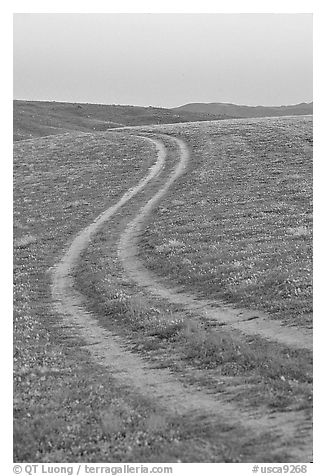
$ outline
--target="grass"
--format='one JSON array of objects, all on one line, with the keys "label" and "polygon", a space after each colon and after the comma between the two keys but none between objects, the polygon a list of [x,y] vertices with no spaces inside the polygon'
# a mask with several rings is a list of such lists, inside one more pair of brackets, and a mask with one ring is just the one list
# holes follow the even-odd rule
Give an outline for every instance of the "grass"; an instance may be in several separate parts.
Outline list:
[{"label": "grass", "polygon": [[[310,124],[307,118],[291,119],[287,118],[226,123],[162,126],[161,131],[180,135],[191,145],[194,158],[190,172],[184,176],[155,212],[142,236],[142,258],[148,266],[170,283],[183,284],[184,288],[208,297],[221,297],[236,305],[252,307],[266,311],[272,316],[297,325],[311,325],[311,248],[311,218],[307,206],[310,190],[310,164],[304,160],[305,134],[308,140],[306,152],[310,153]],[[236,338],[204,321],[194,323],[178,314],[176,309],[161,308],[157,302],[146,303],[142,297],[134,298],[135,289],[125,287],[126,293],[121,292],[119,284],[123,272],[106,251],[113,248],[124,226],[114,219],[110,223],[110,236],[105,230],[97,236],[84,255],[76,274],[79,289],[87,296],[91,307],[101,318],[102,325],[110,327],[131,339],[135,348],[153,355],[154,359],[177,370],[189,364],[202,370],[217,372],[221,376],[239,378],[246,387],[241,390],[239,386],[232,397],[254,406],[259,404],[285,411],[291,408],[309,408],[311,404],[311,386],[312,362],[309,352],[295,351],[255,338]],[[286,139],[292,152],[284,157],[275,148],[287,150],[283,143]],[[282,177],[281,184],[289,184],[280,190],[273,177],[275,172]],[[307,200],[296,201],[296,187],[301,190]],[[248,192],[257,189],[258,200]],[[205,207],[197,205],[205,195]],[[253,180],[243,182],[244,173]],[[282,139],[277,147],[276,135]],[[132,216],[134,211],[130,209],[125,213]],[[243,137],[250,137],[249,146]],[[298,140],[292,147],[293,136]],[[292,265],[286,268],[284,261]],[[298,287],[290,287],[295,281]],[[264,150],[262,158],[258,152]]]},{"label": "grass", "polygon": [[15,239],[14,244],[15,247],[20,248],[24,248],[28,247],[32,244],[36,242],[37,242],[37,237],[27,234],[28,235],[24,235],[19,238]]},{"label": "grass", "polygon": [[310,117],[297,117],[293,118],[229,121],[188,125],[162,126],[165,132],[177,135],[186,140],[193,156],[190,169],[159,205],[149,221],[141,242],[142,257],[146,266],[172,283],[207,298],[224,300],[236,306],[260,310],[290,325],[311,327],[312,321],[312,122]]},{"label": "grass", "polygon": [[[143,461],[154,462],[196,462],[287,461],[286,449],[277,448],[277,438],[269,433],[250,434],[238,423],[233,425],[205,420],[192,423],[183,418],[172,417],[128,389],[121,388],[108,372],[90,361],[88,354],[72,329],[64,328],[53,311],[50,290],[50,269],[59,259],[72,237],[141,178],[152,163],[153,148],[140,139],[117,133],[82,134],[74,132],[67,136],[44,138],[15,145],[14,236],[14,386],[14,460],[18,462],[99,462]],[[125,223],[122,215],[111,222],[112,234],[99,233],[84,256],[89,259],[81,265],[78,284],[89,299],[89,306],[99,312],[100,322],[128,338],[135,351],[156,361],[158,365],[170,367],[182,379],[182,372],[190,373],[187,379],[226,393],[228,399],[265,408],[287,411],[303,408],[309,411],[311,404],[310,382],[311,360],[306,353],[266,344],[258,339],[244,342],[217,329],[208,328],[206,322],[192,323],[173,309],[167,309],[150,301],[122,291],[119,266],[107,249]],[[186,238],[171,236],[167,242],[168,249],[179,250],[188,244]],[[245,390],[235,384],[238,378],[246,386]],[[304,237],[306,232],[301,229],[294,232]],[[230,382],[236,387],[235,393],[228,386]],[[197,368],[201,377],[192,374]],[[107,269],[115,273],[112,280]]]},{"label": "grass", "polygon": [[13,112],[14,116],[14,137],[16,141],[49,135],[61,134],[73,131],[94,132],[100,132],[119,127],[147,124],[158,124],[217,119],[228,117],[222,114],[193,113],[186,111],[175,111],[168,109],[152,107],[89,104],[50,102],[42,101],[22,101],[16,100],[14,104]]},{"label": "grass", "polygon": [[[77,342],[72,333],[67,341],[67,332],[48,325],[49,334],[38,328],[38,339],[34,331],[30,332],[33,342],[27,342],[25,348],[27,355],[26,366],[15,373],[15,378],[20,391],[15,393],[14,408],[15,419],[14,426],[14,461],[21,462],[130,462],[227,461],[234,461],[239,457],[234,450],[238,444],[244,460],[249,457],[251,445],[257,445],[258,451],[263,449],[254,434],[249,442],[241,430],[220,423],[210,428],[199,428],[203,441],[198,443],[198,428],[188,428],[181,419],[173,419],[153,407],[150,402],[136,395],[131,395],[128,389],[118,387],[108,373],[90,362],[88,353],[82,350],[82,342]],[[232,436],[226,443],[223,436],[226,431]],[[33,361],[28,359],[33,354]]]},{"label": "grass", "polygon": [[[16,461],[71,461],[91,458],[119,458],[121,448],[116,448],[114,435],[103,440],[105,448],[96,448],[97,437],[106,433],[98,429],[102,423],[101,416],[116,410],[111,400],[120,396],[120,389],[115,389],[110,378],[100,369],[89,363],[89,357],[71,335],[67,341],[67,331],[60,328],[53,313],[51,304],[49,268],[54,265],[70,237],[107,207],[107,203],[119,196],[135,181],[141,178],[152,161],[152,149],[142,140],[111,135],[110,137],[85,135],[76,135],[69,138],[42,139],[36,143],[29,142],[15,146],[14,235],[14,377],[15,390],[14,411],[14,457]],[[136,164],[129,150],[144,159]],[[136,400],[129,413],[133,414],[140,405]],[[141,428],[129,431],[133,438]],[[115,449],[110,453],[110,440]]]},{"label": "grass", "polygon": [[[276,444],[276,437],[263,433],[250,435],[241,427],[220,422],[190,424],[187,419],[172,417],[129,389],[120,387],[108,371],[93,363],[73,329],[65,327],[53,311],[50,288],[51,278],[49,271],[62,255],[62,251],[76,233],[112,203],[143,176],[152,162],[152,148],[144,140],[112,134],[74,134],[70,136],[48,138],[17,144],[15,148],[14,233],[14,462],[21,462],[185,462],[231,462],[255,460],[264,460],[266,444]],[[286,452],[277,449],[270,457],[273,461],[286,460]]]},{"label": "grass", "polygon": [[[156,366],[168,367],[181,376],[189,371],[189,382],[209,387],[215,391],[220,391],[220,380],[226,379],[223,391],[228,392],[228,384],[234,388],[227,398],[231,400],[235,399],[243,405],[257,408],[276,409],[283,411],[304,408],[310,411],[312,400],[312,357],[308,351],[295,350],[254,337],[246,337],[228,333],[221,327],[216,327],[204,319],[194,318],[179,311],[178,306],[168,305],[141,293],[131,284],[123,280],[124,273],[111,251],[123,227],[120,216],[98,233],[85,252],[74,274],[78,289],[86,296],[89,309],[94,312],[102,326],[124,337],[132,348],[154,361]],[[190,369],[200,370],[200,376]],[[127,210],[126,215],[130,215],[131,211]]]}]

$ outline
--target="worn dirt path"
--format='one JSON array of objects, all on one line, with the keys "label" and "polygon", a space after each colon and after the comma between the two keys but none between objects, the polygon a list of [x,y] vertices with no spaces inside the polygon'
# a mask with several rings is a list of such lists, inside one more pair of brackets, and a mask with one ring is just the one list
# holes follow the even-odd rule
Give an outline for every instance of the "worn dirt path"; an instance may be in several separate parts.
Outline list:
[{"label": "worn dirt path", "polygon": [[154,295],[168,300],[169,302],[182,305],[186,311],[202,315],[209,319],[232,329],[236,329],[248,335],[256,335],[288,346],[312,350],[312,331],[307,329],[283,326],[280,322],[272,320],[259,311],[252,311],[244,309],[236,309],[220,301],[200,300],[194,296],[173,288],[168,288],[161,283],[155,274],[146,269],[139,258],[138,242],[145,222],[152,210],[166,193],[175,180],[182,174],[186,167],[189,159],[189,155],[186,145],[180,139],[170,138],[177,144],[180,151],[180,160],[169,178],[160,190],[144,205],[136,216],[129,224],[121,237],[118,248],[118,254],[128,275],[139,285]]},{"label": "worn dirt path", "polygon": [[[99,325],[94,315],[86,311],[83,304],[85,299],[74,287],[73,273],[81,254],[86,248],[91,238],[107,220],[129,200],[142,190],[150,180],[157,178],[164,165],[166,155],[161,141],[146,138],[155,143],[158,154],[157,161],[151,168],[147,176],[137,185],[124,194],[122,198],[77,235],[53,272],[52,294],[56,310],[67,325],[77,331],[84,341],[87,349],[96,361],[110,370],[122,385],[126,385],[147,398],[153,399],[158,407],[164,408],[171,414],[186,415],[188,421],[217,421],[244,428],[252,435],[260,435],[267,431],[278,437],[269,446],[268,451],[269,455],[283,447],[287,448],[293,462],[311,461],[311,432],[310,423],[304,412],[276,413],[267,415],[253,411],[245,411],[230,403],[223,401],[219,395],[208,394],[191,386],[184,386],[169,370],[153,368],[150,363],[146,362],[136,354],[128,350],[124,341]],[[188,158],[188,153],[184,143],[175,139],[180,148],[180,161],[156,197],[145,209],[147,213],[185,168]],[[127,233],[122,241],[122,250],[133,249],[134,244],[129,246],[129,239],[135,236],[136,229],[142,223],[142,219],[127,229],[133,231]],[[121,257],[126,265],[129,256],[125,255]],[[130,257],[133,261],[134,252]]]}]

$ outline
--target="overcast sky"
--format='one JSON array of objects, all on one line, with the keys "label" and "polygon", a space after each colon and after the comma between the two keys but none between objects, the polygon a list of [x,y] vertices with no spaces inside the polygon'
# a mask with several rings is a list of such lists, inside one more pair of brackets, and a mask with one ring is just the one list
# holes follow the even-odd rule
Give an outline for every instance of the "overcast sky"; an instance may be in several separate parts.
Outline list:
[{"label": "overcast sky", "polygon": [[14,99],[20,99],[143,105],[171,107],[191,102],[227,102],[252,105],[278,105],[312,101],[312,15],[308,14],[14,14]]}]

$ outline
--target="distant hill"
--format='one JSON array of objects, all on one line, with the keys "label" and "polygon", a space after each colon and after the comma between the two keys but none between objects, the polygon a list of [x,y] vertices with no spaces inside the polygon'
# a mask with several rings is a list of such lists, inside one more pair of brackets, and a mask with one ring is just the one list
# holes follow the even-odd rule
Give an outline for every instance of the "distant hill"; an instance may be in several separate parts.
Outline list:
[{"label": "distant hill", "polygon": [[15,100],[13,105],[14,141],[73,131],[91,132],[102,131],[119,127],[145,125],[217,120],[233,118],[263,117],[293,115],[312,114],[313,108],[313,103],[305,103],[289,106],[269,107],[259,106],[255,107],[221,103],[194,103],[170,109],[164,108],[117,105],[109,105],[39,101],[31,101]]},{"label": "distant hill", "polygon": [[65,133],[69,131],[79,131],[88,132],[103,131],[117,127],[185,122],[215,120],[227,118],[222,114],[213,114],[184,111],[176,111],[169,109],[150,107],[90,104],[55,102],[29,101],[15,100],[13,106],[14,140],[19,140],[48,135]]},{"label": "distant hill", "polygon": [[293,115],[300,115],[313,114],[313,102],[309,103],[302,103],[294,105],[269,107],[267,106],[253,106],[237,105],[229,103],[192,103],[171,109],[174,111],[180,113],[186,112],[217,115],[224,115],[239,118],[262,117],[282,116]]}]

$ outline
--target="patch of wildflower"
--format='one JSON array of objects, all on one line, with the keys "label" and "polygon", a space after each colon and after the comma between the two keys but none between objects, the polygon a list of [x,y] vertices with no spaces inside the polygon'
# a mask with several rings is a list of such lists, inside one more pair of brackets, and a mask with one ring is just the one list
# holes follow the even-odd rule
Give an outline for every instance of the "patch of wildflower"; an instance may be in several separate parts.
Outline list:
[{"label": "patch of wildflower", "polygon": [[312,120],[308,117],[253,119],[237,121],[224,121],[201,124],[169,126],[191,145],[192,155],[189,172],[172,191],[155,213],[142,240],[143,257],[148,267],[165,276],[177,285],[183,285],[210,298],[223,298],[237,305],[261,309],[279,318],[301,325],[311,325],[312,299],[311,289],[312,263],[312,151]]}]

